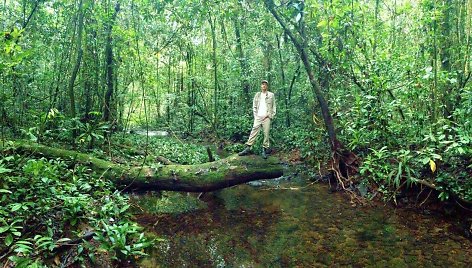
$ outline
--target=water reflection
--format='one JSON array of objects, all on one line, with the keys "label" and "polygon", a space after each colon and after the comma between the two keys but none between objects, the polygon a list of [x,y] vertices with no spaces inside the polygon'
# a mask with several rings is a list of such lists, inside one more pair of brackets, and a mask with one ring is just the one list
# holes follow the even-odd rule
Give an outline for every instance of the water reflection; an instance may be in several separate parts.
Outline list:
[{"label": "water reflection", "polygon": [[330,194],[326,186],[317,184],[303,188],[301,183],[291,181],[276,185],[265,185],[258,187],[242,185],[206,195],[207,208],[192,212],[176,215],[167,214],[153,215],[146,214],[138,215],[138,220],[149,230],[166,239],[151,252],[151,256],[140,264],[144,267],[320,267],[326,266],[425,267],[437,266],[444,267],[472,267],[472,246],[469,240],[449,231],[450,224],[439,219],[401,210],[396,210],[386,207],[361,207],[353,208],[343,194]]}]

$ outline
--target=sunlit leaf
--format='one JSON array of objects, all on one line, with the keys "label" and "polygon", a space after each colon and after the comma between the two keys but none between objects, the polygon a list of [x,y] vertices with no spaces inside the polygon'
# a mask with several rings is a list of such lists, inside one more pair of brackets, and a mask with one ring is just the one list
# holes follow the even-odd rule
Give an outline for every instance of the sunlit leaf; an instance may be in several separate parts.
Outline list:
[{"label": "sunlit leaf", "polygon": [[22,204],[17,203],[15,204],[11,207],[11,211],[14,212],[18,210],[22,207]]},{"label": "sunlit leaf", "polygon": [[317,25],[318,28],[323,28],[327,26],[327,21],[325,20],[321,20]]},{"label": "sunlit leaf", "polygon": [[8,226],[4,226],[0,227],[0,234],[5,232],[6,231],[10,229],[10,227]]},{"label": "sunlit leaf", "polygon": [[429,163],[432,173],[433,171],[433,174],[436,170],[436,163],[432,160],[430,158]]}]

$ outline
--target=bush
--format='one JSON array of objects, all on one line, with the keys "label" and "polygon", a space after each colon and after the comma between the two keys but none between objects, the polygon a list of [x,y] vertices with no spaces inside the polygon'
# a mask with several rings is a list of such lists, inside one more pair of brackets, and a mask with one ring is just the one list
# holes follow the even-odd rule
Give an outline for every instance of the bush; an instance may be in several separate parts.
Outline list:
[{"label": "bush", "polygon": [[[53,255],[52,251],[60,244],[75,236],[82,231],[78,226],[86,226],[97,234],[97,240],[106,246],[117,237],[115,229],[119,230],[119,234],[127,238],[112,248],[117,251],[115,258],[125,258],[144,255],[141,250],[148,245],[140,231],[129,219],[130,215],[127,211],[129,207],[128,198],[117,192],[112,192],[112,185],[91,172],[88,168],[81,166],[74,166],[64,161],[57,159],[48,160],[43,158],[25,160],[20,154],[1,158],[0,163],[1,186],[0,213],[0,241],[3,241],[1,247],[11,248],[16,255],[10,256],[10,260],[20,266],[41,265],[42,261]],[[84,259],[84,255],[79,254],[75,260]],[[90,247],[90,254],[94,253],[95,249]]]}]

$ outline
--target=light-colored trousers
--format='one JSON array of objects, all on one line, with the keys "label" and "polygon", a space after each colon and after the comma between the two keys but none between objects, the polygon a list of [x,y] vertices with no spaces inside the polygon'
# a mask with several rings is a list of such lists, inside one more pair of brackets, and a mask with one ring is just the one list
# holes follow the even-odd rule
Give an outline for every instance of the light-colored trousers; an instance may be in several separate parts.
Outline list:
[{"label": "light-colored trousers", "polygon": [[271,122],[271,119],[267,117],[267,118],[263,120],[259,117],[254,118],[254,123],[248,140],[245,145],[251,146],[254,144],[258,134],[261,128],[263,129],[264,138],[263,141],[263,147],[267,149],[268,147],[269,149],[269,134]]}]

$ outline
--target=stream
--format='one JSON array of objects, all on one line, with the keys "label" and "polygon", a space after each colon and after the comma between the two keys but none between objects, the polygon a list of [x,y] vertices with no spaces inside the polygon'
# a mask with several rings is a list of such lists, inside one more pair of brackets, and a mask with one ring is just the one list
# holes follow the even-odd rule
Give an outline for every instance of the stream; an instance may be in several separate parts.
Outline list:
[{"label": "stream", "polygon": [[[453,225],[440,216],[425,215],[403,209],[395,209],[388,206],[379,205],[354,207],[347,195],[340,193],[330,193],[327,185],[317,183],[311,184],[302,178],[298,177],[290,180],[259,182],[241,185],[205,195],[201,198],[204,202],[203,208],[183,213],[153,213],[146,210],[136,214],[137,221],[149,232],[164,240],[157,242],[146,258],[139,263],[140,267],[331,267],[472,267],[472,242],[454,231]],[[144,195],[138,198],[148,198]]]}]

